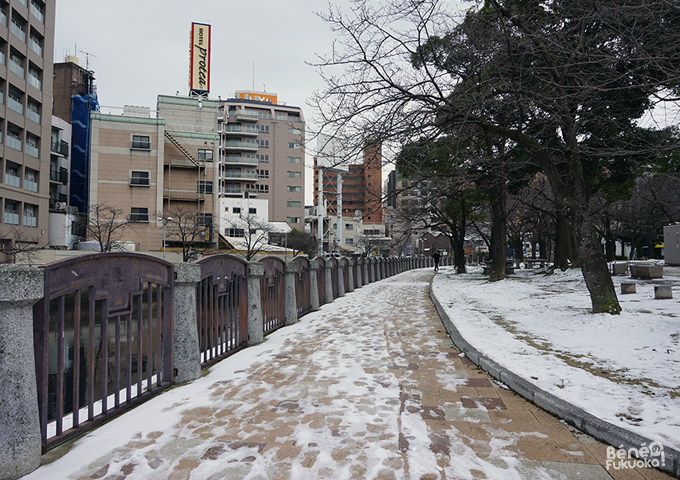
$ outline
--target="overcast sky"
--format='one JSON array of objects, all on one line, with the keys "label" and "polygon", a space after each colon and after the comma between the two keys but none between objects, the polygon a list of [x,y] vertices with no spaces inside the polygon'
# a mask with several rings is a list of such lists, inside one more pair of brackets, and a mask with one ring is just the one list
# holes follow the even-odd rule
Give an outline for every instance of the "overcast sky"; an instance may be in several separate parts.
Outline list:
[{"label": "overcast sky", "polygon": [[[157,94],[188,95],[189,49],[189,35],[192,21],[212,25],[211,85],[210,98],[228,98],[238,90],[252,90],[278,93],[279,103],[301,107],[307,120],[311,121],[312,113],[306,102],[311,93],[322,88],[323,84],[315,69],[304,62],[315,62],[316,54],[330,51],[334,36],[330,29],[314,12],[328,10],[328,3],[316,0],[264,0],[242,1],[212,0],[57,0],[54,62],[62,62],[66,55],[78,55],[84,68],[89,57],[89,68],[95,72],[99,101],[103,107],[146,106],[155,111]],[[312,171],[307,168],[307,191],[311,186]],[[347,4],[347,0],[341,0],[333,3]],[[109,113],[122,113],[112,109]]]}]

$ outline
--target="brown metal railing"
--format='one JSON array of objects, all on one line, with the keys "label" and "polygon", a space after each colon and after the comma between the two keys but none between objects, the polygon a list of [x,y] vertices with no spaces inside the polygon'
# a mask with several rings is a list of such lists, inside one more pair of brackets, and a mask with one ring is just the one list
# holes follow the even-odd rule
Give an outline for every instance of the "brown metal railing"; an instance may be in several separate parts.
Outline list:
[{"label": "brown metal railing", "polygon": [[315,260],[318,266],[317,275],[317,282],[319,298],[319,304],[322,305],[326,303],[325,277],[326,279],[325,270],[326,266],[324,258],[317,257]]},{"label": "brown metal railing", "polygon": [[137,254],[107,253],[70,259],[45,265],[44,298],[34,307],[34,336],[39,409],[43,450],[103,421],[171,385],[173,376],[173,317],[172,294],[173,268],[171,264],[155,258]]},{"label": "brown metal railing", "polygon": [[197,287],[197,316],[200,354],[202,367],[207,366],[243,348],[247,345],[248,328],[247,323],[247,265],[242,259],[228,255],[214,255],[195,262],[201,266],[201,280]]}]

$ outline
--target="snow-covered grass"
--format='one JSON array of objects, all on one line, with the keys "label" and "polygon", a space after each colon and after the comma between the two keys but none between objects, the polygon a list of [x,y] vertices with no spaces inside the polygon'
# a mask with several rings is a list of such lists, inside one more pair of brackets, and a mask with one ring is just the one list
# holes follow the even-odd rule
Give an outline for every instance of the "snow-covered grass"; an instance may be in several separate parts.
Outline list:
[{"label": "snow-covered grass", "polygon": [[[622,282],[636,282],[636,294],[618,295],[624,312],[620,315],[590,313],[590,300],[580,270],[558,271],[552,275],[522,269],[503,281],[492,283],[477,269],[471,268],[467,274],[456,275],[451,268],[443,268],[433,281],[433,291],[462,336],[485,356],[537,385],[598,417],[675,448],[680,448],[680,300],[680,268],[664,267],[664,279],[650,281],[634,280],[619,275],[613,278],[618,293]],[[676,299],[654,300],[654,285],[672,285]]]}]

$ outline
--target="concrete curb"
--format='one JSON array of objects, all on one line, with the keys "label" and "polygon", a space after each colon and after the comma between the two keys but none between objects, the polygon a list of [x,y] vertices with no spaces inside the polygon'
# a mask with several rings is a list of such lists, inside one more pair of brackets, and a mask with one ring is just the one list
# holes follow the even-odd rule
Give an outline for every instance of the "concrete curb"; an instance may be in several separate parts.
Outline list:
[{"label": "concrete curb", "polygon": [[[492,360],[484,356],[462,336],[446,313],[433,291],[432,287],[433,277],[429,284],[430,297],[455,346],[471,361],[494,378],[502,383],[519,395],[551,414],[561,419],[598,440],[612,446],[617,449],[622,448],[627,451],[632,448],[638,450],[643,444],[650,445],[653,440],[601,419],[538,387],[531,382],[512,372],[508,371]],[[659,470],[670,473],[680,478],[680,451],[664,445],[663,450],[665,457],[664,465],[660,466]]]}]

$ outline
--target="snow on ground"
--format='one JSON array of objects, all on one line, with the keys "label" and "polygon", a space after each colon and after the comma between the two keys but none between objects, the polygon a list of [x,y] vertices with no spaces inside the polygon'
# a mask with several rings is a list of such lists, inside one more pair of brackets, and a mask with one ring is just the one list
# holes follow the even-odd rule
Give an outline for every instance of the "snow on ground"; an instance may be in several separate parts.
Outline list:
[{"label": "snow on ground", "polygon": [[[675,448],[680,448],[680,312],[680,268],[664,267],[664,280],[643,281],[621,276],[612,277],[618,293],[622,281],[636,283],[637,294],[618,295],[624,312],[617,316],[590,313],[590,301],[580,270],[558,271],[552,275],[529,270],[516,270],[516,274],[500,282],[490,283],[480,270],[471,267],[468,274],[456,275],[451,268],[443,268],[433,281],[433,291],[461,335],[485,356],[549,392],[603,419]],[[672,284],[676,298],[669,300],[654,300],[655,284]]]}]

